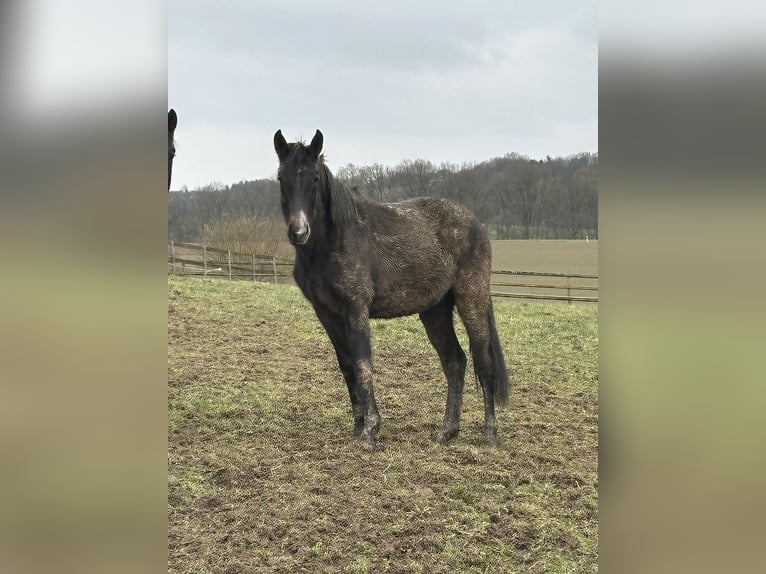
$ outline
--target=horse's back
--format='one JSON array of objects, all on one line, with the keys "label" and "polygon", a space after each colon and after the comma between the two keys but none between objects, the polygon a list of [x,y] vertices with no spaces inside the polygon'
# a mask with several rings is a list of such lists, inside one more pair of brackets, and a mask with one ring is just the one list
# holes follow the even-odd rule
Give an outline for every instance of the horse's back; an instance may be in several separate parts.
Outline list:
[{"label": "horse's back", "polygon": [[452,201],[435,198],[417,198],[390,204],[370,204],[365,212],[366,226],[369,231],[370,247],[369,257],[374,286],[375,300],[372,306],[373,316],[392,316],[419,312],[438,303],[455,284],[457,275],[468,272],[472,275],[488,266],[490,255],[489,241],[481,225],[467,209]]},{"label": "horse's back", "polygon": [[440,198],[422,197],[390,205],[413,210],[419,214],[423,221],[431,230],[442,249],[448,252],[457,266],[466,267],[472,260],[481,259],[491,259],[491,246],[486,232],[481,224],[471,211],[459,204],[450,200]]}]

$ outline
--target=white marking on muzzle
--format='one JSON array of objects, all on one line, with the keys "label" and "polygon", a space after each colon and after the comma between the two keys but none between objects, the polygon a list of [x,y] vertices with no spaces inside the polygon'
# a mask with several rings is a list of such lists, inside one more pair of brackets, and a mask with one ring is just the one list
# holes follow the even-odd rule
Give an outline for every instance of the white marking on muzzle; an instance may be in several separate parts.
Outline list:
[{"label": "white marking on muzzle", "polygon": [[291,239],[295,244],[305,244],[310,234],[310,228],[307,216],[304,211],[300,211],[297,215],[292,218],[290,223]]}]

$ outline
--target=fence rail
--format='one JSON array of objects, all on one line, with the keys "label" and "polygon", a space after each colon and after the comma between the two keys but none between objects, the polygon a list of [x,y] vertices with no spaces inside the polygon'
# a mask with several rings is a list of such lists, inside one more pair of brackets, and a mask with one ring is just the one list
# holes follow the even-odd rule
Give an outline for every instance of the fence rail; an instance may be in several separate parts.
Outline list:
[{"label": "fence rail", "polygon": [[207,276],[226,277],[230,279],[246,279],[254,281],[266,281],[275,283],[292,281],[292,274],[290,270],[293,264],[291,260],[267,256],[237,253],[229,250],[210,247],[195,244],[170,241],[168,245],[168,274],[176,274],[196,276]]},{"label": "fence rail", "polygon": [[[168,245],[168,259],[169,273],[197,276],[211,276],[278,283],[292,283],[292,260],[267,256],[242,254],[223,249],[188,243],[170,241]],[[491,287],[501,289],[491,291],[491,296],[524,299],[594,303],[598,302],[598,276],[586,274],[501,270],[492,270]],[[511,276],[544,278],[537,281],[529,282],[514,280]],[[587,292],[587,295],[572,295],[573,292]],[[563,283],[555,279],[565,279]],[[514,291],[506,290],[513,287]]]},{"label": "fence rail", "polygon": [[[503,287],[523,288],[523,292],[498,291],[494,290],[490,293],[495,297],[504,297],[526,299],[546,300],[574,302],[598,302],[598,295],[597,275],[566,273],[519,271],[503,270],[492,270],[492,276],[491,287]],[[561,279],[565,279],[565,283],[557,282],[546,283],[542,282],[534,282],[534,283],[504,280],[504,276],[522,276]],[[572,291],[581,291],[592,292],[587,296],[572,295]],[[501,276],[500,280],[495,279],[496,274]],[[545,290],[559,291],[557,293],[551,293]],[[543,289],[543,293],[535,292]]]}]

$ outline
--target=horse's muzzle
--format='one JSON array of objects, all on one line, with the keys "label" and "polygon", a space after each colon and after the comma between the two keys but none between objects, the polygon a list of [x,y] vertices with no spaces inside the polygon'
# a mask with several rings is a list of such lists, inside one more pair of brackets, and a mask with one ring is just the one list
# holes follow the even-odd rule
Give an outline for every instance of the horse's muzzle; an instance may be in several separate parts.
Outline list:
[{"label": "horse's muzzle", "polygon": [[300,212],[297,216],[291,219],[288,224],[288,238],[291,244],[296,245],[304,245],[308,241],[310,234],[310,227],[308,221],[303,212]]},{"label": "horse's muzzle", "polygon": [[291,244],[296,245],[302,245],[306,244],[309,238],[310,234],[310,228],[307,227],[304,229],[296,231],[290,230],[288,232],[288,238]]}]

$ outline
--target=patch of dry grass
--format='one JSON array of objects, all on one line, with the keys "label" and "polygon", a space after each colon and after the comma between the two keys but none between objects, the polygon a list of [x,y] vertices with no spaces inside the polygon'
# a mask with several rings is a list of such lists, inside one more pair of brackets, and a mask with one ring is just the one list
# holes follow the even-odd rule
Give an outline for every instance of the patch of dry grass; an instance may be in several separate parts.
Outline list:
[{"label": "patch of dry grass", "polygon": [[580,240],[492,240],[492,253],[493,269],[501,269],[521,271],[553,272],[598,275],[598,240],[591,240],[587,242]]},{"label": "patch of dry grass", "polygon": [[[169,445],[169,572],[596,572],[597,564],[598,495],[597,460],[597,307],[495,301],[497,323],[513,378],[510,407],[498,412],[498,448],[481,446],[483,409],[471,377],[467,379],[461,435],[447,447],[433,442],[443,416],[447,388],[437,357],[416,317],[373,322],[376,397],[381,411],[380,450],[369,452],[351,438],[352,423],[347,393],[331,347],[312,311],[296,288],[210,279],[168,278]],[[461,325],[458,336],[467,350],[467,339]]]}]

